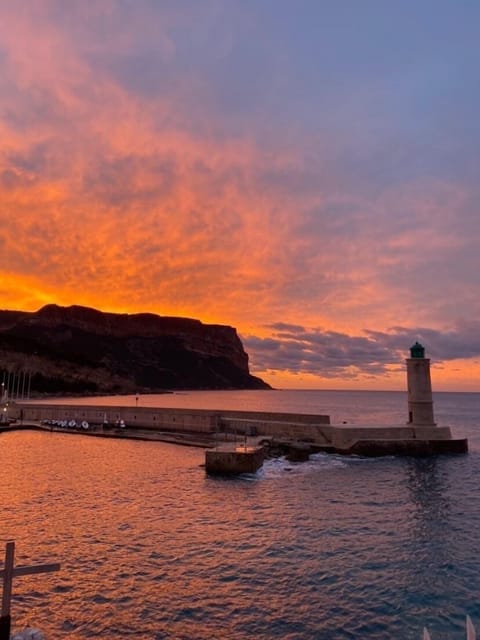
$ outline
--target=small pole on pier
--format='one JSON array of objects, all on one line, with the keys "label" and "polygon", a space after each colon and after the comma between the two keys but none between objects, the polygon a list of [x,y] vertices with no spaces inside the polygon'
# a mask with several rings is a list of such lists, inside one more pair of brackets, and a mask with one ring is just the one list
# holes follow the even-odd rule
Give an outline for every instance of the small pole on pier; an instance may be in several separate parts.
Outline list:
[{"label": "small pole on pier", "polygon": [[42,565],[14,567],[14,563],[15,541],[8,541],[6,545],[4,569],[0,572],[0,577],[3,577],[3,583],[2,606],[0,621],[0,640],[9,640],[10,636],[11,622],[11,617],[10,613],[11,605],[12,585],[13,577],[56,571],[60,569],[60,563],[55,563]]}]

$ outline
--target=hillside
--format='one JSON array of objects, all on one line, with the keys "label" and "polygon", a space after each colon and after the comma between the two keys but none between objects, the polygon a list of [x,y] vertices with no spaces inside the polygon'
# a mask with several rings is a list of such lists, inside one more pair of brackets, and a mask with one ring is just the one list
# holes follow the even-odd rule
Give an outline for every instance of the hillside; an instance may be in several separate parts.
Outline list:
[{"label": "hillside", "polygon": [[180,389],[255,389],[270,388],[267,384],[249,373],[248,357],[234,328],[221,325],[208,325],[193,319],[160,316],[153,314],[123,314],[107,313],[81,306],[62,307],[55,305],[48,305],[36,312],[0,311],[0,370],[29,373],[31,393],[117,394]]}]

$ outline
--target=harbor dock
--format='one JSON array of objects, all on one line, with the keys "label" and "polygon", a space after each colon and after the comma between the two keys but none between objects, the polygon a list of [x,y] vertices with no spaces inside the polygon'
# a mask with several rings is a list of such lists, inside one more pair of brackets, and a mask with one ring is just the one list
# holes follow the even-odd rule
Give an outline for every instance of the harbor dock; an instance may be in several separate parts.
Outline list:
[{"label": "harbor dock", "polygon": [[[430,360],[425,357],[424,347],[417,342],[411,348],[407,363],[408,410],[406,423],[401,425],[331,424],[329,415],[252,411],[138,407],[71,404],[26,401],[9,403],[3,409],[2,418],[15,422],[3,428],[43,428],[47,425],[56,424],[50,430],[82,433],[93,436],[159,440],[204,447],[217,450],[209,456],[209,468],[254,468],[261,456],[258,450],[265,446],[278,446],[301,458],[308,457],[309,453],[322,451],[347,455],[375,456],[396,455],[419,456],[442,454],[462,454],[468,451],[468,439],[455,437],[448,426],[440,426],[435,423],[430,376]],[[237,438],[243,439],[249,452],[237,450]],[[88,425],[88,428],[72,429],[72,425]]]},{"label": "harbor dock", "polygon": [[[449,426],[407,425],[330,424],[328,416],[319,415],[283,414],[255,412],[226,412],[205,410],[115,407],[37,403],[11,404],[8,412],[16,421],[0,429],[5,430],[33,428],[64,433],[80,433],[87,436],[124,438],[143,440],[156,440],[209,448],[222,444],[232,447],[242,443],[247,436],[248,446],[279,443],[285,450],[300,444],[311,452],[326,452],[347,455],[378,456],[387,455],[409,455],[413,456],[450,453],[466,453],[468,449],[468,439],[454,437]],[[79,424],[86,420],[90,426],[88,430],[46,425],[53,420],[70,422],[73,418]],[[124,420],[126,427],[121,429],[113,427],[116,419]],[[104,429],[102,423],[105,413],[113,426]]]}]

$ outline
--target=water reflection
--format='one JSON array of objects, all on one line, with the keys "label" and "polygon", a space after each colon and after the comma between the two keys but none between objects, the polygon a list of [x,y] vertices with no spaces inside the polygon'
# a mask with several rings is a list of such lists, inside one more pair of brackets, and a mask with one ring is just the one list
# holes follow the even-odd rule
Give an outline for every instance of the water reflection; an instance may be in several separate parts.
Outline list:
[{"label": "water reflection", "polygon": [[63,571],[35,580],[27,577],[15,584],[13,611],[17,625],[35,622],[50,638],[80,640],[95,637],[108,640],[132,637],[206,640],[210,638],[315,640],[352,638],[376,640],[393,637],[418,640],[426,623],[435,638],[465,636],[452,634],[468,612],[477,623],[476,597],[480,589],[480,495],[477,489],[480,466],[480,455],[423,459],[387,459],[338,458],[320,454],[292,472],[278,471],[281,461],[270,461],[257,480],[215,481],[200,467],[204,451],[159,443],[115,441],[64,434],[27,432],[1,434],[3,463],[0,467],[0,538],[16,538],[19,565],[60,560]]},{"label": "water reflection", "polygon": [[415,540],[421,541],[441,539],[448,534],[451,507],[448,495],[449,489],[448,483],[445,473],[445,466],[440,464],[438,456],[423,458],[416,458],[407,460],[407,485],[414,509],[412,522],[414,526],[413,536]]}]

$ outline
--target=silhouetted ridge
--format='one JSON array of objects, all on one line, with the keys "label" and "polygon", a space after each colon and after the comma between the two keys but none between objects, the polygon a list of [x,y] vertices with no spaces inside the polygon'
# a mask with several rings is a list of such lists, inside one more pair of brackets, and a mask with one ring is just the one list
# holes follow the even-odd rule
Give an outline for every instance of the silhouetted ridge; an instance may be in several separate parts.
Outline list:
[{"label": "silhouetted ridge", "polygon": [[150,313],[128,314],[108,313],[77,305],[66,307],[50,304],[33,313],[28,312],[0,311],[0,368],[4,370],[32,372],[32,391],[55,393],[126,393],[181,389],[253,389],[268,388],[267,384],[249,373],[248,357],[234,328],[221,325],[207,325],[195,319],[158,316]]}]

